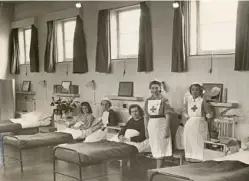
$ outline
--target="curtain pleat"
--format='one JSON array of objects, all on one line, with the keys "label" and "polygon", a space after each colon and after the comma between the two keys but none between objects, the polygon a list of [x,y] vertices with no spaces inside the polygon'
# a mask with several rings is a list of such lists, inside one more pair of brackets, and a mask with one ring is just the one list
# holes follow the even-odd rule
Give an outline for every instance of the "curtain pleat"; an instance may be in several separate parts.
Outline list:
[{"label": "curtain pleat", "polygon": [[186,15],[187,8],[188,2],[180,1],[178,1],[179,5],[179,7],[174,9],[173,29],[172,49],[172,55],[171,72],[183,72],[187,71],[187,53],[186,44],[187,32],[186,23],[187,19],[185,15]]},{"label": "curtain pleat", "polygon": [[48,21],[47,24],[47,35],[46,46],[44,60],[44,71],[48,73],[53,73],[55,72],[56,60],[56,49],[55,44],[56,46],[55,39],[55,25],[54,21]]},{"label": "curtain pleat", "polygon": [[33,25],[32,24],[31,30],[31,34],[30,51],[29,55],[30,57],[30,72],[39,72],[39,56],[38,39],[38,32],[37,28]]},{"label": "curtain pleat", "polygon": [[249,69],[249,2],[247,1],[238,1],[237,17],[236,32],[236,37],[235,56],[235,65],[234,70],[239,71],[248,71]]},{"label": "curtain pleat", "polygon": [[79,15],[78,15],[76,19],[76,24],[74,36],[74,40],[73,55],[73,73],[84,73],[88,72],[88,66],[86,50],[86,44],[84,31],[83,26],[83,21]]},{"label": "curtain pleat", "polygon": [[19,45],[18,34],[18,30],[16,27],[14,30],[13,28],[10,35],[9,48],[10,65],[10,74],[18,74],[20,73],[19,60]]},{"label": "curtain pleat", "polygon": [[97,36],[97,40],[96,59],[96,64],[95,71],[101,73],[109,73],[110,71],[110,55],[109,42],[110,44],[109,37],[109,21],[110,17],[109,10],[100,10],[98,14]]},{"label": "curtain pleat", "polygon": [[139,43],[138,62],[138,66],[137,71],[140,72],[149,72],[153,71],[153,54],[152,39],[152,35],[151,20],[149,7],[147,3],[146,2],[142,2],[140,3],[141,13],[140,19],[139,36]]}]

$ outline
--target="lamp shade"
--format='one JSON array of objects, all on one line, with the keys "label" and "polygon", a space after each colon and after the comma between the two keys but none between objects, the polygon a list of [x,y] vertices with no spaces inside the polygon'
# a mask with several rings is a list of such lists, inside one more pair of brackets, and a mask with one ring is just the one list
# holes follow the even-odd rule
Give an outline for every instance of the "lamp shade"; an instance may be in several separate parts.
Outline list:
[{"label": "lamp shade", "polygon": [[94,80],[90,81],[86,84],[86,87],[92,89],[92,90],[96,90],[96,84]]}]

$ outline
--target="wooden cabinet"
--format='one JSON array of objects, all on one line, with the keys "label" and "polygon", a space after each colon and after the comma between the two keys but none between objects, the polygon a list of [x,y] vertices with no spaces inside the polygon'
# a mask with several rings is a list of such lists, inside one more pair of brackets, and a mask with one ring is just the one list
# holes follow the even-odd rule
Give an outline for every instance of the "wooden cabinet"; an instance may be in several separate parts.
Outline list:
[{"label": "wooden cabinet", "polygon": [[4,120],[12,118],[15,116],[16,103],[15,92],[15,81],[10,79],[11,80],[1,79],[0,80],[0,120]]},{"label": "wooden cabinet", "polygon": [[33,92],[16,92],[16,112],[31,112],[36,110],[36,108],[35,93]]}]

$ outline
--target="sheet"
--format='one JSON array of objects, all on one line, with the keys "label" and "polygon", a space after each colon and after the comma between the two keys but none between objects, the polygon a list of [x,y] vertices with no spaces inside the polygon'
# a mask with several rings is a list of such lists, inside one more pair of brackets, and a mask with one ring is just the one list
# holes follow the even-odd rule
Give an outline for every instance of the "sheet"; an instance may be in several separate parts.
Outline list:
[{"label": "sheet", "polygon": [[[141,152],[151,152],[149,141],[147,138],[146,140],[145,140],[142,142],[132,142],[128,141],[124,142],[124,143],[135,146],[138,150],[139,154]],[[118,134],[116,134],[116,135],[109,139],[107,140],[115,142],[120,142],[118,138]]]},{"label": "sheet", "polygon": [[71,134],[74,140],[79,139],[83,139],[85,138],[92,133],[90,129],[86,130],[78,130],[69,128],[65,128],[63,129],[55,132],[59,132]]},{"label": "sheet", "polygon": [[12,137],[5,137],[4,139],[4,143],[16,146],[18,146],[21,148],[30,148],[34,147],[51,146],[69,142],[73,141],[73,138],[71,134],[65,133],[53,132],[49,132],[51,133],[39,133],[32,135],[20,135],[14,136],[19,139],[18,140]]},{"label": "sheet", "polygon": [[13,119],[9,119],[14,123],[19,124],[21,124],[22,129],[31,128],[43,126],[47,126],[50,125],[50,121],[48,120],[41,121],[39,120],[33,119],[35,120],[29,119],[28,119],[25,117],[21,118]]},{"label": "sheet", "polygon": [[21,124],[17,123],[13,123],[12,121],[8,120],[3,120],[5,121],[0,121],[0,133],[9,132],[13,132],[18,131],[22,129]]},{"label": "sheet", "polygon": [[224,161],[228,160],[239,161],[241,162],[249,165],[249,150],[242,150],[240,151],[230,155],[227,155],[227,156],[215,159],[213,160],[220,161]]},{"label": "sheet", "polygon": [[[68,144],[58,145],[58,147],[67,148],[74,150],[80,154],[81,164],[86,165],[92,164],[99,163],[109,160],[128,159],[133,157],[133,156],[137,155],[138,151],[135,146],[129,145],[124,143],[110,142],[112,141],[103,140],[103,141],[87,143],[83,142],[84,143]],[[55,156],[60,159],[66,161],[71,162],[78,163],[78,155],[74,152],[66,150],[57,149],[56,153],[55,151]]]},{"label": "sheet", "polygon": [[[148,174],[150,178],[152,174],[156,172],[163,174],[159,179],[154,178],[153,181],[158,181],[162,179],[163,177],[163,180],[171,181],[182,180],[186,180],[190,179],[194,181],[233,181],[237,180],[242,181],[248,181],[249,175],[249,165],[246,164],[239,161],[205,161],[207,162],[193,164],[181,165],[183,166],[170,167],[158,169],[149,170]],[[182,179],[177,179],[175,178],[180,178],[178,177],[182,177]]]}]

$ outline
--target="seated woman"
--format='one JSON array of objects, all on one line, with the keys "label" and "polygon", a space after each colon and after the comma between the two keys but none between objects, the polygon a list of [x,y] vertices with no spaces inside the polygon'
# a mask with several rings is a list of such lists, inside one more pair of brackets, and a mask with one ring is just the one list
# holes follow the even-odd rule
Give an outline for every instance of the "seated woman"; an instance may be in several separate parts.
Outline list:
[{"label": "seated woman", "polygon": [[83,139],[85,138],[92,133],[92,129],[91,128],[95,119],[95,118],[92,114],[92,109],[89,103],[87,102],[82,102],[81,105],[81,110],[80,114],[75,117],[72,121],[68,122],[67,128],[62,130],[57,131],[59,132],[63,132],[72,134],[73,138],[76,139]]},{"label": "seated woman", "polygon": [[140,152],[149,152],[150,150],[150,146],[148,140],[146,140],[145,133],[144,121],[143,112],[142,108],[139,105],[135,104],[134,104],[129,107],[129,113],[131,116],[131,117],[124,127],[121,130],[118,134],[119,135],[114,136],[110,141],[120,142],[124,142],[128,144],[134,145],[139,151]]},{"label": "seated woman", "polygon": [[102,116],[97,123],[98,124],[94,124],[91,130],[92,130],[92,134],[86,137],[85,142],[94,142],[102,140],[104,140],[107,138],[106,127],[107,126],[116,126],[118,123],[119,122],[118,117],[114,110],[111,109],[112,104],[111,103],[108,99],[104,99],[101,103],[102,111]]}]

